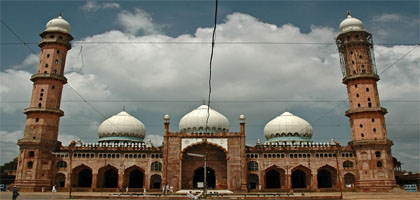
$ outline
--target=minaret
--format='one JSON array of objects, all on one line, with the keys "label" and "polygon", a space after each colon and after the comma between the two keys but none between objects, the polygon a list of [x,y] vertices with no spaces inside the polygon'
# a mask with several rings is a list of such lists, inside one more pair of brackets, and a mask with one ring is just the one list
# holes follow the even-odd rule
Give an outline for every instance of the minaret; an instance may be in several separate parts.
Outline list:
[{"label": "minaret", "polygon": [[20,148],[20,152],[18,158],[18,164],[15,183],[21,191],[41,191],[42,188],[49,189],[52,184],[53,176],[52,172],[54,165],[52,162],[52,151],[56,150],[62,144],[57,141],[60,117],[65,114],[60,108],[63,85],[67,83],[67,79],[64,76],[64,70],[67,51],[72,48],[70,42],[73,38],[70,34],[70,24],[60,16],[49,21],[46,25],[46,30],[39,35],[43,38],[38,45],[41,49],[37,72],[30,78],[33,83],[33,87],[30,105],[23,111],[27,116],[25,129],[23,138],[18,141]]},{"label": "minaret", "polygon": [[345,114],[350,120],[352,139],[351,145],[356,153],[359,176],[359,180],[356,180],[356,185],[363,191],[382,191],[391,189],[395,184],[391,151],[392,141],[388,139],[384,116],[387,112],[386,108],[381,107],[378,93],[377,84],[379,77],[376,70],[374,57],[372,36],[369,32],[365,31],[363,23],[359,20],[351,16],[349,11],[348,16],[340,24],[340,32],[336,39],[337,46],[339,51],[342,72],[344,77],[343,82],[347,87],[349,103],[349,109]]}]

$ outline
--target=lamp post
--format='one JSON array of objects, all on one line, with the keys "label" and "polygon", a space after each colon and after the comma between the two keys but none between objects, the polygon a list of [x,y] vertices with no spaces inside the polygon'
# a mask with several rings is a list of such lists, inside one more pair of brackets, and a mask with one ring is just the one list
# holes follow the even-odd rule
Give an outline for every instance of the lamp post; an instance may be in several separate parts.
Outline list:
[{"label": "lamp post", "polygon": [[75,142],[73,140],[69,146],[69,170],[70,168],[69,175],[69,199],[72,199],[72,161],[73,147],[75,146]]},{"label": "lamp post", "polygon": [[187,155],[195,157],[204,158],[204,182],[203,180],[204,184],[203,191],[203,196],[206,197],[207,189],[207,179],[206,181],[207,175],[207,155],[203,154],[189,153],[187,153]]}]

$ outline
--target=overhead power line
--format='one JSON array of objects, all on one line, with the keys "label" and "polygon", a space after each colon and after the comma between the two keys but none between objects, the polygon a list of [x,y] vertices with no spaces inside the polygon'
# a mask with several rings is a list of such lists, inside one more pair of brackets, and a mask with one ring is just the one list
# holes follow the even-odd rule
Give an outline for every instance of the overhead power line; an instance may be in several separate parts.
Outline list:
[{"label": "overhead power line", "polygon": [[[16,36],[15,37],[19,39],[22,43],[23,44],[34,54],[39,58],[39,55],[29,46],[27,44],[19,35],[1,19],[0,19],[2,24],[11,32]],[[105,119],[108,118],[100,112],[92,105],[78,92],[69,84],[67,83],[66,85],[74,91],[83,101],[84,102],[88,104],[93,110],[99,114]]]},{"label": "overhead power line", "polygon": [[27,43],[14,31],[13,30],[10,26],[8,26],[6,22],[5,22],[0,18],[1,23],[14,35],[17,39],[21,41],[21,44],[25,45],[33,54],[38,55],[28,44],[29,43]]},{"label": "overhead power line", "polygon": [[[93,44],[91,45],[98,44],[104,45],[109,44],[161,44],[178,45],[176,44],[185,45],[205,45],[212,44],[212,42],[200,41],[75,41],[70,44],[82,44],[86,45]],[[238,44],[261,45],[334,45],[337,43],[329,42],[293,42],[271,41],[215,41],[215,44],[220,45],[233,45]],[[412,45],[420,45],[417,43],[377,43],[373,45],[392,46],[403,45],[407,46]],[[2,42],[0,45],[21,45],[24,43],[18,42]],[[28,42],[24,44],[31,45],[37,45],[37,42]]]},{"label": "overhead power line", "polygon": [[[378,75],[382,74],[383,73],[400,61],[416,49],[419,45],[418,43],[417,45],[402,56],[396,60],[396,61],[384,68]],[[337,104],[324,114],[316,120],[314,124],[321,119],[326,116],[333,111],[341,104],[347,102],[348,102],[348,97],[347,97],[339,103]]]},{"label": "overhead power line", "polygon": [[[212,102],[217,103],[337,103],[335,102],[343,103],[343,101],[335,100],[212,100]],[[202,101],[196,100],[85,100],[92,103],[199,103]],[[420,100],[385,100],[380,103],[419,103]],[[21,101],[23,100],[3,100],[5,101],[0,101],[0,103],[11,103],[9,104],[17,103],[15,104],[24,103],[28,103],[32,102],[28,100]],[[85,102],[84,100],[62,100],[61,103],[76,103]],[[367,101],[357,101],[360,102],[370,102],[366,100]]]},{"label": "overhead power line", "polygon": [[209,66],[209,71],[208,90],[208,105],[207,109],[206,128],[206,132],[208,129],[208,123],[210,115],[211,94],[211,87],[212,69],[213,57],[215,44],[215,40],[217,21],[218,2],[218,0],[215,0],[215,5],[214,22],[214,26],[212,36],[211,50]]}]

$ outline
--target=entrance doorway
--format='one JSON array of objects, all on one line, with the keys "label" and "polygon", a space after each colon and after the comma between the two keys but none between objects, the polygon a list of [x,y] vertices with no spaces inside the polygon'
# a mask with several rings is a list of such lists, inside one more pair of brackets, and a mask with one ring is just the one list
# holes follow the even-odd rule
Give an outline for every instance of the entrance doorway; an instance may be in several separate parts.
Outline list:
[{"label": "entrance doorway", "polygon": [[56,175],[56,179],[55,184],[57,187],[64,187],[65,185],[65,175],[62,173],[60,173]]},{"label": "entrance doorway", "polygon": [[306,188],[307,186],[306,177],[306,173],[303,171],[299,169],[298,169],[294,171],[291,176],[292,180],[292,188]]},{"label": "entrance doorway", "polygon": [[319,188],[332,188],[332,182],[331,175],[330,171],[326,170],[327,169],[323,169],[319,171],[317,175],[318,187]]},{"label": "entrance doorway", "polygon": [[161,186],[161,176],[156,174],[154,175],[152,175],[150,179],[150,188],[153,189],[159,189]]},{"label": "entrance doorway", "polygon": [[106,188],[116,188],[118,184],[118,174],[116,170],[111,168],[112,169],[106,170],[104,174],[104,178],[103,187]]},{"label": "entrance doorway", "polygon": [[256,189],[259,184],[259,180],[258,176],[254,174],[250,174],[248,177],[248,181],[249,189]]},{"label": "entrance doorway", "polygon": [[267,189],[274,188],[280,188],[281,186],[281,179],[280,174],[277,170],[271,169],[273,170],[268,171],[265,176],[266,183],[266,187]]},{"label": "entrance doorway", "polygon": [[[212,189],[216,187],[216,179],[214,170],[208,167],[207,168],[207,172],[206,176],[207,186],[208,189]],[[195,188],[199,188],[198,185],[199,182],[203,182],[204,180],[204,167],[200,167],[194,171],[193,183],[193,187]]]},{"label": "entrance doorway", "polygon": [[138,169],[136,169],[132,171],[129,176],[129,183],[128,187],[131,188],[143,188],[143,184],[144,176],[143,172]]},{"label": "entrance doorway", "polygon": [[84,169],[82,169],[78,174],[78,178],[77,187],[91,187],[92,179],[92,171],[86,168]]}]

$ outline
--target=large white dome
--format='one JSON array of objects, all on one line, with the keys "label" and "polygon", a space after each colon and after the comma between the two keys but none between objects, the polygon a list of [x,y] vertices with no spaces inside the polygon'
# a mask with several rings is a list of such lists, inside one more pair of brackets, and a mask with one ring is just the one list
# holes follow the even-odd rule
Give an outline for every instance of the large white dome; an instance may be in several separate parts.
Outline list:
[{"label": "large white dome", "polygon": [[351,31],[363,31],[364,29],[364,24],[359,19],[355,18],[353,18],[350,14],[350,12],[348,12],[347,18],[342,21],[339,26],[340,32],[341,33],[343,33]]},{"label": "large white dome", "polygon": [[278,116],[266,124],[264,128],[264,135],[268,141],[308,141],[311,139],[313,131],[312,126],[305,120],[297,116],[296,116],[289,112],[285,112],[279,116]]},{"label": "large white dome", "polygon": [[146,129],[143,123],[137,119],[126,112],[123,111],[109,118],[102,123],[99,127],[98,131],[99,141],[142,141],[145,137],[146,133]]},{"label": "large white dome", "polygon": [[46,30],[44,31],[58,31],[66,33],[70,33],[69,32],[71,28],[70,24],[65,20],[63,19],[61,15],[56,18],[53,19],[48,22],[47,22],[46,26]]},{"label": "large white dome", "polygon": [[[206,132],[206,123],[208,112],[207,113],[208,105],[201,105],[201,106],[182,117],[180,121],[179,126],[180,131],[185,132]],[[209,113],[210,113],[207,126],[208,130],[207,132],[228,132],[230,124],[228,119],[223,115],[216,111],[210,108]]]}]

